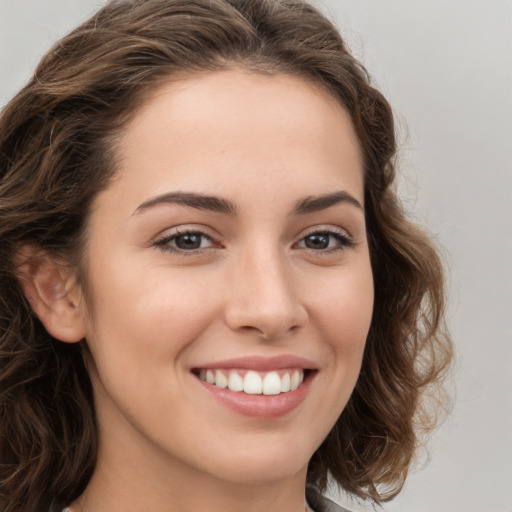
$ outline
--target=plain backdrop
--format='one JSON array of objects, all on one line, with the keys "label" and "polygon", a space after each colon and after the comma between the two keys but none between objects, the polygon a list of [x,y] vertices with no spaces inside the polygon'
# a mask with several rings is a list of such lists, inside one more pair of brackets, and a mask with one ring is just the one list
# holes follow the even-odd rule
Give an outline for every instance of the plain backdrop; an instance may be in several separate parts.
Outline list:
[{"label": "plain backdrop", "polygon": [[[512,512],[512,121],[512,0],[317,0],[317,4],[335,20],[356,56],[361,59],[395,109],[402,143],[401,157],[402,187],[406,205],[417,220],[426,223],[444,249],[450,272],[450,318],[458,355],[453,381],[457,391],[453,412],[430,444],[428,465],[412,473],[401,495],[382,509],[388,512]],[[41,56],[52,43],[101,5],[102,0],[0,0],[0,107],[26,82]],[[352,510],[371,510],[358,503],[350,503]]]}]

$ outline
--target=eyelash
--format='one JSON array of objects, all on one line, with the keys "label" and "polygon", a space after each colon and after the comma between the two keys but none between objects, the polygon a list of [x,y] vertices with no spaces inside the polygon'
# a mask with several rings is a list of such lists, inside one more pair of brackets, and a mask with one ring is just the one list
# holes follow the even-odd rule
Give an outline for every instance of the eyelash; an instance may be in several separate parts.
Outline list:
[{"label": "eyelash", "polygon": [[299,242],[300,243],[311,237],[317,236],[333,238],[339,243],[333,248],[329,248],[317,250],[310,248],[305,247],[306,250],[310,250],[316,253],[321,254],[330,254],[339,252],[353,247],[355,244],[354,242],[346,232],[342,230],[330,229],[325,229],[321,230],[316,230],[306,234]]},{"label": "eyelash", "polygon": [[163,237],[155,242],[154,245],[164,251],[167,252],[177,253],[184,256],[189,256],[201,254],[211,247],[204,248],[200,248],[189,250],[171,246],[171,243],[175,242],[178,238],[186,236],[197,236],[202,238],[202,240],[206,239],[213,244],[216,244],[212,237],[199,230],[189,229],[191,230],[177,231],[171,235]]},{"label": "eyelash", "polygon": [[[196,236],[208,241],[215,245],[216,243],[212,237],[201,231],[191,230],[180,231],[164,237],[154,242],[154,246],[166,252],[170,252],[185,256],[200,255],[212,247],[199,248],[188,250],[177,247],[173,247],[171,244],[181,237],[188,236]],[[350,248],[354,246],[354,242],[344,230],[324,229],[322,230],[316,230],[306,234],[298,243],[302,243],[309,238],[315,236],[334,238],[338,243],[336,247],[323,249],[315,249],[308,247],[301,248],[315,253],[320,255],[336,253]]]}]

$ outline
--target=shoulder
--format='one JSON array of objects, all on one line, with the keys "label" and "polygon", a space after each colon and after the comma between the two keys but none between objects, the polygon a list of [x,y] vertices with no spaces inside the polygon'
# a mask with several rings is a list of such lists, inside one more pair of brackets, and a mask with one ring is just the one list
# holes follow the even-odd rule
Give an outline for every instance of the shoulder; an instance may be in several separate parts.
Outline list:
[{"label": "shoulder", "polygon": [[308,503],[312,508],[314,512],[351,512],[347,509],[342,507],[331,500],[322,495],[315,487],[311,486],[307,486],[306,494]]}]

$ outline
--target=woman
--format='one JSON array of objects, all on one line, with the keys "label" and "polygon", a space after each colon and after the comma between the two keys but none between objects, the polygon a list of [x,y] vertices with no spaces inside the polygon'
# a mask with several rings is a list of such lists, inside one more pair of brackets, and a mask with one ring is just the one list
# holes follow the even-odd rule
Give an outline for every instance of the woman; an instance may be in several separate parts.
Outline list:
[{"label": "woman", "polygon": [[47,510],[81,512],[167,510],[323,511],[339,509],[321,496],[329,478],[359,498],[382,502],[399,493],[422,432],[433,425],[434,410],[423,407],[450,361],[450,341],[443,329],[443,276],[436,250],[423,232],[405,218],[393,189],[395,142],[391,109],[328,21],[303,0],[132,0],[111,2],[54,47],[41,62],[31,82],[6,107],[0,120],[1,352],[0,508],[5,512]]}]

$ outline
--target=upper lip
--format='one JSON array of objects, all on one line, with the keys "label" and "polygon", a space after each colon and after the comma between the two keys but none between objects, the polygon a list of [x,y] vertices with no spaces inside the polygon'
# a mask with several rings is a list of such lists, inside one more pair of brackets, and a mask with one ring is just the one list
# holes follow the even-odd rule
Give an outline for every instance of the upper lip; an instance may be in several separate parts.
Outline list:
[{"label": "upper lip", "polygon": [[194,367],[197,369],[244,369],[258,371],[267,371],[292,368],[299,368],[313,370],[317,368],[317,365],[311,361],[301,357],[290,355],[281,355],[272,357],[254,356],[247,356],[217,361]]}]

